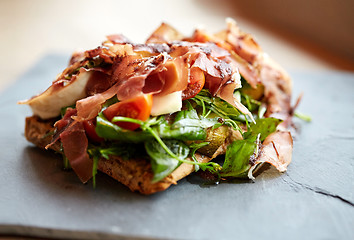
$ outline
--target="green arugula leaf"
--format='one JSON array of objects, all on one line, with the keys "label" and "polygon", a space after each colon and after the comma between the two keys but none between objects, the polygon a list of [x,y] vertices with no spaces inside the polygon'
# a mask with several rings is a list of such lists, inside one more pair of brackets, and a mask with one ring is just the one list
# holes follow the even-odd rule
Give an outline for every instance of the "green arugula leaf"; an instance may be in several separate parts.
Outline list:
[{"label": "green arugula leaf", "polygon": [[157,125],[157,130],[159,134],[162,138],[171,139],[184,140],[182,141],[191,140],[203,140],[207,137],[206,130],[207,128],[212,127],[219,124],[218,118],[206,118],[202,116],[198,116],[197,112],[189,103],[188,110],[183,110],[177,113],[175,117],[174,121],[171,125],[167,121],[163,121],[158,127]]},{"label": "green arugula leaf", "polygon": [[70,163],[68,159],[65,155],[64,152],[63,145],[64,144],[60,143],[60,147],[59,152],[62,153],[62,154],[64,169],[71,169]]},{"label": "green arugula leaf", "polygon": [[226,152],[225,159],[220,176],[223,177],[241,177],[239,178],[247,177],[248,171],[251,167],[250,162],[250,158],[254,153],[257,147],[256,143],[245,140],[236,140],[229,145]]},{"label": "green arugula leaf", "polygon": [[[197,143],[193,142],[195,143],[190,144],[189,147],[191,151],[190,150],[190,155],[193,160],[193,161],[197,163],[198,162],[195,156],[196,151],[201,148],[206,146],[209,145],[209,142],[205,142]],[[200,169],[198,165],[195,165],[195,172],[196,172]]]},{"label": "green arugula leaf", "polygon": [[68,159],[65,155],[66,154],[61,155],[63,156],[64,169],[71,169],[70,163]]},{"label": "green arugula leaf", "polygon": [[252,123],[248,126],[248,131],[243,134],[244,140],[239,140],[235,141],[229,145],[226,151],[225,160],[220,176],[225,177],[247,177],[249,170],[251,166],[250,161],[251,156],[257,151],[258,147],[257,143],[257,139],[259,136],[259,141],[263,141],[268,135],[276,131],[277,125],[283,121],[275,118],[263,118],[257,120],[256,124]]},{"label": "green arugula leaf", "polygon": [[242,104],[244,105],[252,112],[258,111],[259,107],[261,106],[261,102],[258,101],[253,99],[252,97],[246,94],[241,91],[237,91],[240,93],[240,99]]},{"label": "green arugula leaf", "polygon": [[247,140],[252,142],[256,141],[258,134],[260,134],[260,140],[263,141],[270,134],[276,131],[276,126],[277,128],[278,124],[282,122],[282,120],[274,118],[264,118],[256,120],[256,124],[252,123],[250,125],[248,129],[248,131],[243,134],[244,139],[248,139]]},{"label": "green arugula leaf", "polygon": [[233,106],[220,98],[213,98],[213,102],[212,107],[213,111],[216,112],[220,113],[232,119],[238,119],[238,117],[240,114],[240,112]]},{"label": "green arugula leaf", "polygon": [[151,133],[155,138],[155,139],[166,152],[169,156],[177,160],[181,163],[185,163],[192,164],[192,165],[200,167],[203,171],[208,170],[212,172],[216,172],[220,170],[221,170],[221,166],[217,163],[212,162],[208,162],[204,163],[196,161],[191,161],[186,159],[182,159],[172,152],[166,144],[164,143],[155,130],[154,130],[149,126],[143,123],[142,124],[142,128],[145,129]]},{"label": "green arugula leaf", "polygon": [[[145,142],[145,148],[147,152],[151,159],[151,164],[154,175],[152,182],[157,182],[161,180],[167,176],[171,173],[180,165],[180,161],[173,157],[168,153],[166,151],[157,140],[153,140]],[[184,159],[188,156],[189,152],[189,148],[182,142],[174,140],[165,140],[164,143],[173,153],[176,156],[180,159]]]},{"label": "green arugula leaf", "polygon": [[[137,122],[132,119],[120,117],[116,117],[111,121],[133,121],[139,124],[148,126],[155,130],[162,139],[173,139],[186,141],[189,140],[204,140],[206,137],[206,129],[219,124],[218,118],[209,118],[199,117],[196,110],[190,107],[190,109],[184,110],[177,113],[173,123],[170,123],[162,116],[157,119],[150,119],[145,122]],[[101,112],[96,119],[96,131],[99,136],[106,139],[137,143],[150,140],[154,138],[152,133],[141,127],[141,131],[134,131],[126,130],[107,120]]]},{"label": "green arugula leaf", "polygon": [[149,132],[145,131],[132,131],[121,128],[115,124],[106,119],[102,112],[97,116],[96,121],[96,127],[95,129],[97,134],[101,137],[106,139],[123,141],[124,142],[138,143],[150,140],[154,138]]},{"label": "green arugula leaf", "polygon": [[98,155],[94,155],[93,158],[93,165],[92,174],[93,180],[92,178],[93,182],[93,186],[95,189],[96,185],[96,179],[98,164],[98,162],[100,158]]},{"label": "green arugula leaf", "polygon": [[111,98],[106,100],[106,102],[102,105],[102,109],[101,111],[105,110],[105,109],[111,105],[112,105],[118,102],[118,100],[116,96],[114,96]]},{"label": "green arugula leaf", "polygon": [[93,161],[92,174],[92,178],[93,188],[97,187],[96,186],[96,177],[95,179],[97,172],[98,164],[99,158],[100,160],[101,155],[98,148],[92,147],[87,150],[87,151],[90,156],[91,157]]},{"label": "green arugula leaf", "polygon": [[233,106],[227,102],[218,97],[212,97],[208,90],[204,89],[193,98],[191,100],[195,102],[198,106],[202,108],[202,116],[206,118],[207,118],[210,113],[213,113],[219,117],[223,120],[223,124],[227,125],[241,132],[241,130],[237,122],[242,121],[244,121],[241,116],[240,112]]},{"label": "green arugula leaf", "polygon": [[294,116],[302,120],[307,122],[311,122],[312,120],[311,116],[300,112],[299,111],[295,111],[294,114]]},{"label": "green arugula leaf", "polygon": [[144,147],[140,144],[118,143],[114,143],[110,145],[111,146],[106,148],[102,146],[99,150],[102,157],[109,159],[110,154],[111,155],[118,156],[125,160],[127,160],[138,157],[144,155],[137,149],[141,149]]},{"label": "green arugula leaf", "polygon": [[93,181],[93,187],[97,186],[96,185],[96,181],[95,177],[97,173],[98,162],[101,157],[107,158],[108,160],[110,155],[118,156],[123,159],[126,160],[130,160],[128,159],[139,157],[143,155],[140,151],[137,151],[137,149],[143,149],[143,146],[138,145],[134,144],[124,143],[114,143],[109,145],[111,146],[109,147],[101,146],[89,145],[87,152],[93,160],[93,167],[92,171]]}]

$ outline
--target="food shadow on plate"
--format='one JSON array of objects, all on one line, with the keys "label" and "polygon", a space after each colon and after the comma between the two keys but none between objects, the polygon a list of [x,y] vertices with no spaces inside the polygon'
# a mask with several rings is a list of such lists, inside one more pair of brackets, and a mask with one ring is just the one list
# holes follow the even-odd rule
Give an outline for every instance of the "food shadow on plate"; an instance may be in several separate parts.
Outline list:
[{"label": "food shadow on plate", "polygon": [[[127,200],[138,199],[145,196],[135,192],[132,192],[124,185],[103,173],[99,172],[96,176],[96,187],[94,188],[91,179],[87,184],[82,184],[76,175],[73,170],[64,168],[62,156],[52,151],[45,151],[33,146],[26,146],[22,153],[22,160],[27,162],[31,171],[29,178],[38,183],[41,188],[49,188],[51,192],[57,192],[61,195],[78,197],[79,196],[78,192],[93,194],[106,194],[113,195],[118,198],[123,196]],[[186,184],[199,185],[200,188],[209,188],[216,187],[220,184],[251,184],[255,181],[248,179],[219,179],[209,174],[200,172],[190,174],[185,180],[180,180],[177,186],[172,186],[164,192],[174,191],[176,187],[181,187]],[[264,164],[258,168],[254,175],[257,181],[268,179],[278,178],[281,174],[268,164]],[[149,198],[163,195],[163,191],[149,196]]]},{"label": "food shadow on plate", "polygon": [[[37,186],[42,189],[41,191],[53,192],[57,194],[63,195],[68,197],[83,198],[88,194],[99,195],[109,195],[120,200],[126,201],[137,200],[145,196],[135,192],[131,192],[127,187],[110,177],[100,172],[96,176],[96,187],[93,186],[92,179],[85,184],[81,183],[81,182],[72,169],[65,169],[62,156],[52,151],[45,151],[33,146],[28,146],[23,149],[22,156],[22,160],[25,161],[24,166],[27,165],[31,172],[27,174],[27,181],[34,181]],[[161,194],[156,194],[152,196],[158,196]]]}]

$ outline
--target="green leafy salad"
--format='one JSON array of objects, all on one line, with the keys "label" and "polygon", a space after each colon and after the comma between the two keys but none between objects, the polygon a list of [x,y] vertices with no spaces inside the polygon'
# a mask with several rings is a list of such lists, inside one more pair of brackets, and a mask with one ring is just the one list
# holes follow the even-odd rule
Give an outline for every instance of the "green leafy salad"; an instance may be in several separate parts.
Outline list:
[{"label": "green leafy salad", "polygon": [[[255,164],[254,160],[260,148],[261,142],[270,134],[274,132],[281,120],[274,118],[264,118],[262,104],[241,91],[235,91],[234,95],[241,99],[242,103],[254,112],[255,123],[245,115],[241,113],[232,105],[218,97],[212,97],[208,90],[204,89],[194,97],[183,101],[183,109],[177,113],[152,117],[145,121],[124,117],[114,117],[110,122],[103,114],[104,109],[118,100],[110,99],[97,117],[96,133],[107,141],[98,145],[90,145],[88,152],[96,162],[93,166],[97,166],[97,161],[102,157],[109,159],[110,155],[120,156],[128,160],[135,157],[149,157],[154,175],[152,181],[157,182],[163,179],[173,172],[180,164],[185,163],[194,165],[195,170],[209,171],[221,177],[246,178],[250,169]],[[224,163],[221,165],[212,161],[204,163],[198,162],[195,156],[196,152],[205,153],[212,158],[218,147],[226,147]],[[122,128],[114,123],[121,121],[135,123],[140,126],[138,130],[132,131]],[[226,146],[222,146],[229,134],[237,136],[233,142]],[[98,169],[94,167],[94,176]],[[146,149],[140,152],[135,149]]]}]

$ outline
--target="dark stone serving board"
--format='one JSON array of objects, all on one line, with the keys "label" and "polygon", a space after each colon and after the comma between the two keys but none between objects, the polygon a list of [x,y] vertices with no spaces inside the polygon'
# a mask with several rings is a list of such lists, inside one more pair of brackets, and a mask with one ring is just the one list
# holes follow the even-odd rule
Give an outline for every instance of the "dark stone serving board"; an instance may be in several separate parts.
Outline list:
[{"label": "dark stone serving board", "polygon": [[0,175],[0,234],[15,234],[31,236],[79,239],[257,239],[354,239],[354,74],[342,72],[290,72],[294,82],[294,97],[304,91],[304,95],[299,110],[312,116],[312,123],[296,121],[299,131],[295,138],[293,160],[286,173],[280,174],[271,169],[265,171],[253,182],[229,183],[206,187],[184,179],[164,192],[149,196],[143,196],[129,191],[126,187],[102,174],[98,176],[96,190],[90,184],[82,185],[73,172],[61,170],[63,166],[60,156],[39,150],[24,139],[24,118],[31,114],[29,107],[16,105],[17,100],[25,99],[45,89],[67,62],[67,56],[52,55],[44,58],[14,84],[0,95],[1,122],[0,131],[1,162]]}]

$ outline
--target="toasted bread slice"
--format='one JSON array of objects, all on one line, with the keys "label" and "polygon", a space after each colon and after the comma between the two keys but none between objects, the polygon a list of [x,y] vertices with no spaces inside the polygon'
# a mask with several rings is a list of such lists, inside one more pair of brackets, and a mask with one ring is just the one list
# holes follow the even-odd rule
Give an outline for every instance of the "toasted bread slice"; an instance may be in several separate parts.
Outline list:
[{"label": "toasted bread slice", "polygon": [[[133,159],[125,160],[118,156],[111,155],[109,159],[101,158],[98,163],[98,170],[112,177],[125,185],[132,191],[137,191],[143,194],[150,194],[165,190],[173,184],[177,184],[177,181],[187,176],[194,171],[194,165],[183,163],[177,169],[164,179],[156,183],[152,183],[153,174],[149,160],[140,158],[138,159]],[[54,120],[42,120],[35,116],[26,118],[25,136],[27,140],[39,147],[44,149],[52,140],[52,135],[48,134],[54,131]],[[196,157],[199,162],[206,162],[211,161],[209,157],[196,153]],[[55,144],[51,145],[51,149],[57,152],[61,153],[60,148],[60,141]]]}]

